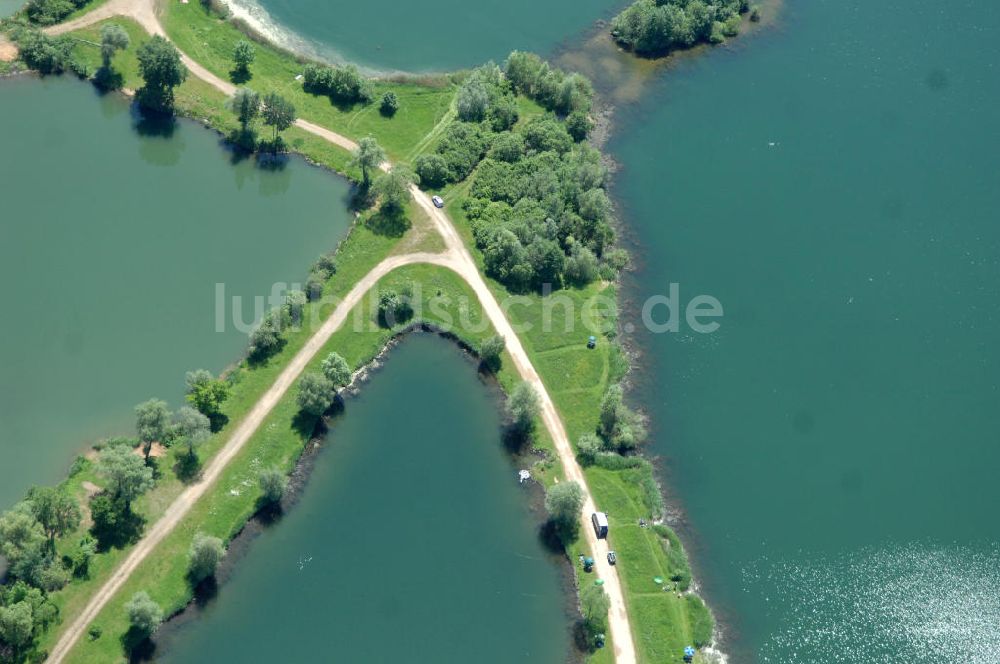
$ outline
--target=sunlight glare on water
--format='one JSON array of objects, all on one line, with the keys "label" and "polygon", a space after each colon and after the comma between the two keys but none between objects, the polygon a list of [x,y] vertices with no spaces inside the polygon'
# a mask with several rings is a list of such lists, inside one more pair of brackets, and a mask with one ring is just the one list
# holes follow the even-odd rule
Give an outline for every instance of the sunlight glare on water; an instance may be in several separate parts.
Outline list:
[{"label": "sunlight glare on water", "polygon": [[769,638],[761,652],[761,661],[788,664],[831,662],[877,664],[918,664],[944,661],[971,664],[995,664],[1000,656],[1000,548],[983,552],[964,547],[938,547],[912,545],[890,550],[872,550],[838,558],[820,557],[811,563],[761,563],[744,571],[746,592],[766,592],[771,613],[784,614],[783,625]]}]

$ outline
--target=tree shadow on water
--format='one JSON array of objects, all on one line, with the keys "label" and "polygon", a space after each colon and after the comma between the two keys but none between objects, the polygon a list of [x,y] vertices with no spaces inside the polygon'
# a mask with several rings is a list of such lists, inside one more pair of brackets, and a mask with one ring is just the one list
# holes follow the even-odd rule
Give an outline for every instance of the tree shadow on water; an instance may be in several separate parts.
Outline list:
[{"label": "tree shadow on water", "polygon": [[130,663],[146,662],[153,661],[156,649],[156,645],[145,632],[132,626],[120,639],[121,644],[128,657]]},{"label": "tree shadow on water", "polygon": [[211,576],[194,585],[193,590],[195,604],[200,608],[203,608],[216,599],[219,592],[218,582],[214,576]]},{"label": "tree shadow on water", "polygon": [[124,79],[121,73],[111,69],[101,66],[96,72],[93,78],[93,84],[98,93],[102,95],[121,89],[124,83]]},{"label": "tree shadow on water", "polygon": [[185,146],[183,141],[177,136],[178,122],[174,115],[150,110],[143,107],[136,103],[132,103],[131,110],[133,128],[142,139],[139,145],[139,154],[144,161],[151,164],[161,166],[172,166],[178,163]]}]

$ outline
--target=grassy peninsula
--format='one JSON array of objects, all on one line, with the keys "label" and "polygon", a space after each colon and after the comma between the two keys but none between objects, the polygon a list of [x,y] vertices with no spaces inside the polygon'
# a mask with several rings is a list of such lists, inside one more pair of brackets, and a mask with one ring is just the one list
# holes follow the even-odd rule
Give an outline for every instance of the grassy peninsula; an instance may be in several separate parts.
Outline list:
[{"label": "grassy peninsula", "polygon": [[[440,192],[496,298],[520,297],[526,305],[510,308],[511,322],[531,328],[520,337],[575,442],[597,505],[610,513],[613,540],[641,662],[680,661],[684,645],[706,646],[712,639],[713,619],[701,599],[687,592],[692,578],[680,540],[661,524],[665,507],[650,464],[637,453],[645,437],[642,417],[623,404],[621,385],[629,364],[618,343],[614,282],[628,257],[615,246],[612,207],[604,189],[608,177],[599,153],[585,142],[591,126],[593,92],[586,78],[554,69],[533,55],[514,52],[502,68],[492,64],[456,76],[366,81],[365,99],[338,100],[299,79],[309,64],[280,49],[257,42],[244,86],[279,95],[293,105],[297,116],[358,141],[370,136],[392,160],[409,165],[426,187]],[[133,645],[137,621],[122,608],[141,591],[168,617],[190,602],[194,591],[187,576],[191,542],[198,532],[227,542],[260,507],[264,489],[255,482],[262,468],[290,472],[321,416],[305,416],[296,390],[289,391],[218,481],[92,623],[90,637],[71,650],[70,661],[105,662],[120,658],[124,644]],[[40,658],[132,547],[143,526],[153,524],[186,485],[182,469],[191,455],[182,443],[149,460],[156,482],[127,506],[136,531],[115,545],[92,549],[90,520],[81,518],[54,538],[54,551],[37,550],[39,569],[54,570],[55,581],[16,572],[0,601],[8,613],[30,603],[28,634],[13,644],[7,634],[4,656],[16,662]],[[449,324],[462,316],[483,319],[475,296],[457,275],[439,266],[413,265],[396,269],[365,296],[356,313],[363,320],[379,308],[380,292],[402,294],[419,314],[394,326],[367,325],[361,333],[345,328],[335,333],[307,371],[322,373],[321,361],[334,351],[354,370],[369,362],[400,329],[421,322],[448,327],[466,344],[478,349],[496,332],[487,326],[475,334]],[[323,295],[340,297],[383,258],[395,253],[436,250],[435,232],[410,204],[395,212],[404,222],[392,233],[376,221],[385,214],[386,194],[359,197],[366,209],[343,244],[314,270]],[[230,395],[220,406],[222,425],[197,446],[197,463],[206,465],[310,335],[305,326],[285,325],[263,355],[259,336],[249,355],[224,377]],[[189,56],[224,81],[232,78],[236,45],[248,37],[232,21],[199,3],[168,3],[161,19],[170,40]],[[132,92],[146,85],[137,56],[149,39],[141,25],[121,16],[41,44],[58,68],[92,78],[106,63],[100,47],[105,25],[120,25],[129,42],[109,58],[123,88]],[[230,136],[242,128],[226,95],[189,75],[172,89],[174,110]],[[293,126],[284,131],[284,146],[357,181],[368,179],[353,154]],[[72,498],[82,515],[92,511],[95,497],[109,493],[108,476],[90,455],[80,458],[59,491]],[[534,429],[529,444],[543,455],[534,472],[548,488],[563,476],[543,428]],[[583,590],[594,583],[575,561],[589,552],[577,526],[558,533]],[[612,661],[611,648],[594,649],[593,635],[607,628],[599,616],[586,620],[591,661]],[[295,302],[299,317],[325,319],[334,306],[327,300]],[[497,375],[501,386],[512,395],[519,382],[502,355]],[[391,92],[398,106],[393,113],[383,113],[378,102]],[[0,529],[0,544],[11,545],[13,531]],[[34,510],[30,501],[8,514],[23,515]],[[35,529],[26,518],[6,516],[29,530]],[[599,336],[595,349],[585,347],[588,334]],[[12,26],[23,42],[27,28]],[[85,570],[74,563],[86,557]]]}]

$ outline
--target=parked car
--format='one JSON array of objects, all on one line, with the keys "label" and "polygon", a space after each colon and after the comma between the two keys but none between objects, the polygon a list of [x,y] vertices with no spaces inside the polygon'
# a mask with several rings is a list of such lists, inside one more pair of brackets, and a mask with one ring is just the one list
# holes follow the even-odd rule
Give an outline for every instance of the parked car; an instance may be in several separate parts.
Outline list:
[{"label": "parked car", "polygon": [[611,565],[615,565],[617,560],[615,550],[614,552],[613,550],[608,552],[607,557],[608,563]]},{"label": "parked car", "polygon": [[436,195],[431,198],[433,204],[438,208],[444,208],[444,203],[443,199],[439,196]]}]

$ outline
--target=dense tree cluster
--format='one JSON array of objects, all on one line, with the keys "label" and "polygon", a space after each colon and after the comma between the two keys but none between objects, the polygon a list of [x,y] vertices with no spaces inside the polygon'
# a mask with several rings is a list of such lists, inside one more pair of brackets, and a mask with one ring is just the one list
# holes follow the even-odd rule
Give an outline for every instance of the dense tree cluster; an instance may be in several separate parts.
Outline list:
[{"label": "dense tree cluster", "polygon": [[18,581],[7,587],[0,587],[0,661],[21,661],[31,650],[36,640],[46,628],[58,615],[58,610],[41,590],[22,581]]},{"label": "dense tree cluster", "polygon": [[350,65],[331,67],[315,64],[307,64],[303,73],[303,89],[310,94],[323,95],[329,96],[334,102],[345,104],[361,103],[366,104],[371,103],[375,97],[374,91],[371,81],[363,78],[355,66]]},{"label": "dense tree cluster", "polygon": [[590,81],[585,77],[577,73],[567,73],[557,68],[551,67],[536,54],[517,51],[513,51],[505,63],[504,72],[514,91],[533,99],[544,108],[561,116],[567,116],[575,112],[586,114],[591,110],[594,92]]},{"label": "dense tree cluster", "polygon": [[[459,122],[451,123],[433,153],[419,157],[414,165],[423,185],[434,187],[463,180],[476,172],[464,206],[478,247],[482,250],[488,274],[516,292],[567,285],[582,286],[602,276],[613,277],[626,261],[625,253],[612,248],[611,204],[604,190],[606,171],[596,150],[581,142],[591,128],[592,87],[585,77],[552,68],[535,54],[513,52],[502,69],[491,63],[475,70],[464,81],[456,97]],[[519,122],[515,92],[528,96],[553,113]]]},{"label": "dense tree cluster", "polygon": [[312,266],[307,281],[305,290],[307,297],[310,301],[315,301],[320,299],[324,287],[327,281],[336,273],[337,267],[333,254],[324,254],[317,259]]},{"label": "dense tree cluster", "polygon": [[77,9],[87,5],[90,0],[28,0],[25,10],[30,22],[41,25],[51,25],[59,22]]},{"label": "dense tree cluster", "polygon": [[58,74],[68,71],[72,71],[80,74],[84,73],[82,67],[73,57],[72,52],[74,45],[73,39],[67,36],[51,37],[35,29],[23,27],[14,28],[11,34],[13,41],[17,44],[21,59],[31,68],[36,70],[42,74]]},{"label": "dense tree cluster", "polygon": [[611,34],[618,43],[638,53],[656,55],[706,42],[719,43],[726,37],[738,35],[741,20],[740,15],[750,10],[748,0],[638,0],[612,20]]},{"label": "dense tree cluster", "polygon": [[602,439],[606,449],[616,450],[620,452],[625,452],[635,449],[645,440],[647,433],[642,416],[625,405],[623,399],[623,390],[619,384],[613,384],[608,389],[602,401],[598,429],[598,433]]}]

